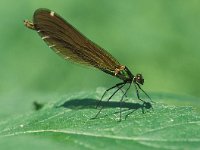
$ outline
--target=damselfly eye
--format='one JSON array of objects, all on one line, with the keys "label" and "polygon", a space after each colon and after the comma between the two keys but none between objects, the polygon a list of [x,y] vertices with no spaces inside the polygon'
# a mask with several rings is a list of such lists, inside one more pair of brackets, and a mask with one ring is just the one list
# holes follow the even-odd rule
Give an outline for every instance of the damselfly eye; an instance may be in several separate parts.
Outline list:
[{"label": "damselfly eye", "polygon": [[138,83],[143,85],[144,83],[144,79],[142,75],[143,74],[137,74],[135,78],[135,81]]}]

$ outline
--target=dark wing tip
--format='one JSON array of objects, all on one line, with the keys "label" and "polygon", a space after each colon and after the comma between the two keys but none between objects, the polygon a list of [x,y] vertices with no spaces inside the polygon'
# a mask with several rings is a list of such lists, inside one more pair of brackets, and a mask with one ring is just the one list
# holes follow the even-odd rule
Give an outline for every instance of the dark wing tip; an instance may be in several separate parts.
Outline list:
[{"label": "dark wing tip", "polygon": [[39,13],[43,12],[47,12],[50,13],[52,11],[46,8],[38,8],[36,11],[35,9],[34,16],[38,14]]}]

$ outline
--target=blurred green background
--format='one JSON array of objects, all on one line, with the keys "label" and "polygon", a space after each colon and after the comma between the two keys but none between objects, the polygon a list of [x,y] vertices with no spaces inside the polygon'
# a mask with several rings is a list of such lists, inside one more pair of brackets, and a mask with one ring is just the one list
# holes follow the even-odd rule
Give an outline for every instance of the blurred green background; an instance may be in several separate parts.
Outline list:
[{"label": "blurred green background", "polygon": [[[36,0],[21,0],[17,1],[5,0],[0,0],[0,15],[1,19],[0,28],[0,96],[1,100],[0,105],[3,106],[1,115],[8,115],[8,113],[25,111],[26,106],[33,100],[37,100],[38,95],[45,95],[51,93],[60,95],[69,93],[96,89],[98,87],[109,87],[120,81],[96,69],[89,69],[66,61],[55,54],[41,39],[36,32],[30,30],[24,27],[23,22],[24,19],[32,19],[33,12],[38,8],[48,8],[58,13],[90,39],[111,53],[122,64],[126,65],[134,74],[138,73],[142,73],[145,79],[145,83],[143,87],[148,93],[159,92],[180,94],[185,95],[200,96],[200,86],[199,82],[200,64],[200,0],[175,0],[171,1],[163,0],[128,0],[124,1],[118,0],[72,0],[58,1],[50,0],[46,1]],[[50,95],[46,100],[53,99]]]}]

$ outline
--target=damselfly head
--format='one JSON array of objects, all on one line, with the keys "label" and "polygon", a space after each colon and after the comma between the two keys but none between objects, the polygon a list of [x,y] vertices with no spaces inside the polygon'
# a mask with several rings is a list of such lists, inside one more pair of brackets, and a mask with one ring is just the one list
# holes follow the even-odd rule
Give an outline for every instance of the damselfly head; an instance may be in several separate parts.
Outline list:
[{"label": "damselfly head", "polygon": [[136,74],[136,76],[135,76],[133,81],[136,83],[142,84],[143,86],[144,82],[144,79],[142,75],[143,74]]}]

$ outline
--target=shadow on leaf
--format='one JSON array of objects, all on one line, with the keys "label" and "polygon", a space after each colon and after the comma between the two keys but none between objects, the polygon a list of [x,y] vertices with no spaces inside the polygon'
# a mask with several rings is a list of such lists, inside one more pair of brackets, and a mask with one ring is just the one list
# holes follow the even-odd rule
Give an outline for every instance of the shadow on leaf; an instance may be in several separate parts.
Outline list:
[{"label": "shadow on leaf", "polygon": [[[97,103],[98,105],[99,100],[93,99],[74,99],[67,101],[63,104],[57,107],[61,107],[73,109],[84,109],[91,108],[96,109]],[[98,106],[98,107],[111,108],[116,108],[118,107],[132,109],[138,109],[143,108],[141,109],[145,108],[148,109],[152,108],[152,107],[151,103],[147,102],[141,103],[143,104],[139,103],[122,102],[121,103],[119,102],[108,102],[102,101]]]},{"label": "shadow on leaf", "polygon": [[[93,99],[73,99],[68,101],[67,101],[61,105],[56,107],[62,107],[71,109],[75,110],[82,109],[86,109],[90,108],[94,109],[99,108],[120,108],[118,107],[124,108],[123,112],[131,110],[132,111],[127,114],[126,113],[125,119],[132,113],[137,110],[140,109],[142,110],[142,113],[145,113],[145,109],[149,109],[153,108],[151,104],[152,103],[147,102],[141,103],[143,104],[139,103],[121,102],[107,102],[103,101],[99,103],[99,100]],[[97,117],[95,117],[91,119],[95,119]],[[98,106],[97,108],[97,104],[99,104]],[[118,113],[120,112],[116,112],[114,113]]]}]

